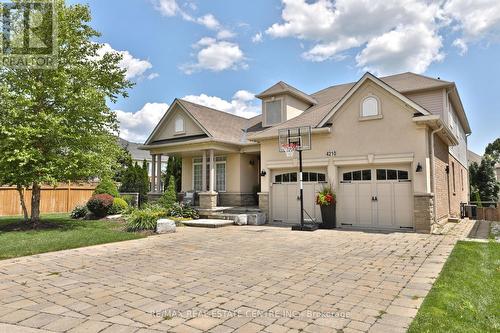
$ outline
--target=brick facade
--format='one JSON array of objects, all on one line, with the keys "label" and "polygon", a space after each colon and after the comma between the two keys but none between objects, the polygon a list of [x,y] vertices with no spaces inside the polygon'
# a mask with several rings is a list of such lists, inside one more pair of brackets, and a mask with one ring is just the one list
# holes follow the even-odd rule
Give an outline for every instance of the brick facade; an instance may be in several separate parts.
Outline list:
[{"label": "brick facade", "polygon": [[435,152],[434,156],[435,170],[434,180],[436,185],[435,192],[435,201],[437,213],[437,220],[441,221],[450,217],[460,217],[460,204],[469,201],[469,184],[468,169],[455,159],[449,152],[448,147],[437,135],[435,138]]},{"label": "brick facade", "polygon": [[225,192],[218,193],[219,198],[218,201],[219,206],[257,206],[258,202],[257,195],[253,193],[237,193]]},{"label": "brick facade", "polygon": [[448,175],[445,168],[448,166],[449,156],[448,147],[436,134],[434,144],[434,159],[435,173],[434,177],[435,185],[435,195],[436,213],[438,222],[449,217],[449,188]]},{"label": "brick facade", "polygon": [[269,217],[269,193],[267,192],[260,192],[259,194],[258,192],[259,200],[259,207],[262,212],[266,214],[266,221]]}]

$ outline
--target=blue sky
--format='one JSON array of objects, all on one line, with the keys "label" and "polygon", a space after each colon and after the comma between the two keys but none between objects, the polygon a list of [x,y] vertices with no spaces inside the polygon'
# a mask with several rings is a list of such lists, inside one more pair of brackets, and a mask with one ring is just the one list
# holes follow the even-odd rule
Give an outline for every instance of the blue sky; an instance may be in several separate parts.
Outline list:
[{"label": "blue sky", "polygon": [[500,1],[486,0],[471,3],[466,0],[449,0],[427,4],[422,0],[392,1],[340,0],[255,0],[251,1],[231,0],[204,1],[198,0],[73,0],[68,3],[86,3],[91,7],[94,27],[103,34],[99,42],[108,44],[105,49],[123,52],[128,76],[136,85],[129,93],[129,97],[109,106],[117,112],[124,137],[138,142],[144,139],[175,97],[184,98],[240,115],[249,117],[259,112],[259,105],[252,95],[260,92],[282,79],[309,94],[335,84],[355,81],[367,70],[377,75],[411,71],[456,82],[473,131],[468,147],[481,154],[487,143],[500,136]]}]

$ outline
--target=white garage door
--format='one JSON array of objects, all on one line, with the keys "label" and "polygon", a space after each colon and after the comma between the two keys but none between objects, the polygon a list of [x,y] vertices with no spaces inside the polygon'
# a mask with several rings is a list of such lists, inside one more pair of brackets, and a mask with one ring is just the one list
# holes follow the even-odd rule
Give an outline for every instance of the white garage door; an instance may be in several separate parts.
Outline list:
[{"label": "white garage door", "polygon": [[337,197],[337,224],[341,227],[354,227],[378,229],[404,230],[413,229],[412,197],[412,187],[408,168],[379,167],[371,168],[341,169],[339,173],[340,181]]},{"label": "white garage door", "polygon": [[[300,196],[298,178],[298,172],[282,171],[273,173],[272,195],[271,199],[272,203],[272,219],[274,223],[292,224],[296,224],[300,222]],[[317,191],[318,193],[326,183],[326,172],[307,171],[303,173],[304,205],[304,220],[311,219],[321,223],[321,214],[319,206],[315,203]]]}]

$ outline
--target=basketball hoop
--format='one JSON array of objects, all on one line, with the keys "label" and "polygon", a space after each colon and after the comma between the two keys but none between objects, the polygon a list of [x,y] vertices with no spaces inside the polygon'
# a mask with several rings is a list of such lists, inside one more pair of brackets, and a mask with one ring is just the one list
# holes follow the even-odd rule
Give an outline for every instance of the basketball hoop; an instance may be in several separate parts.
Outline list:
[{"label": "basketball hoop", "polygon": [[284,144],[282,145],[282,149],[285,153],[288,158],[289,158],[293,157],[294,153],[297,148],[297,144],[290,143],[288,144]]}]

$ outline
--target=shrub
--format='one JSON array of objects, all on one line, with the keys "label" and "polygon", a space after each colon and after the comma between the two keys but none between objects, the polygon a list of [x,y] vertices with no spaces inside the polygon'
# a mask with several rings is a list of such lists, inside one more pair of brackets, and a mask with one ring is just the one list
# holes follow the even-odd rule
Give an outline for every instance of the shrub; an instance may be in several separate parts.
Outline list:
[{"label": "shrub", "polygon": [[181,218],[187,218],[198,219],[199,215],[197,211],[190,206],[185,204],[176,202],[172,206],[169,211],[169,216]]},{"label": "shrub", "polygon": [[164,207],[168,209],[172,208],[175,203],[177,203],[177,193],[175,187],[175,180],[173,176],[170,176],[168,188],[167,189],[163,194],[160,200],[160,202]]},{"label": "shrub", "polygon": [[336,197],[331,188],[331,187],[326,186],[319,192],[318,193],[316,197],[316,204],[322,206],[329,206],[336,203]]},{"label": "shrub", "polygon": [[78,219],[83,218],[87,215],[88,211],[87,207],[83,205],[77,205],[72,211],[70,215],[71,218],[74,219]]},{"label": "shrub", "polygon": [[127,222],[127,231],[137,231],[150,230],[154,231],[156,228],[157,220],[167,216],[167,211],[157,206],[148,206],[143,209],[136,209],[131,212],[126,218]]},{"label": "shrub", "polygon": [[91,197],[87,203],[87,208],[98,218],[105,217],[109,212],[112,207],[114,198],[108,194],[98,194]]},{"label": "shrub", "polygon": [[147,194],[150,189],[150,182],[148,174],[148,164],[145,159],[142,166],[139,166],[137,162],[133,165],[129,165],[125,171],[122,178],[122,183],[120,189],[121,192],[135,193],[139,193],[139,200],[138,205],[141,205],[147,202]]},{"label": "shrub", "polygon": [[127,210],[129,206],[128,204],[124,199],[120,198],[114,198],[112,207],[111,208],[108,213],[111,214],[121,214],[125,212]]},{"label": "shrub", "polygon": [[94,194],[108,194],[112,196],[113,197],[119,197],[119,193],[116,184],[110,179],[103,179],[96,188],[94,192]]}]

